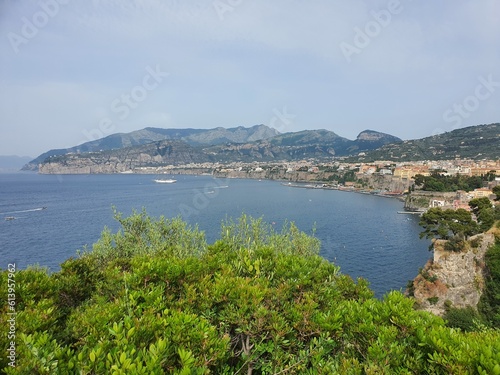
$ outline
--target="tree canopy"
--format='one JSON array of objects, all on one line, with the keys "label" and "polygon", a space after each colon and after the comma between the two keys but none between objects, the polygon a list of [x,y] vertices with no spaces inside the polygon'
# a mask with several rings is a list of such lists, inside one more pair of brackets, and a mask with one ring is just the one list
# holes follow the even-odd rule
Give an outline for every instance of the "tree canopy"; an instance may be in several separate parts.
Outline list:
[{"label": "tree canopy", "polygon": [[500,185],[499,185],[492,187],[492,191],[496,196],[495,200],[498,201],[500,201]]},{"label": "tree canopy", "polygon": [[449,175],[445,175],[444,173],[436,172],[433,173],[429,176],[425,176],[418,174],[414,176],[415,185],[421,186],[424,191],[450,192],[459,190],[470,191],[483,186],[483,182],[488,181],[495,177],[495,172],[493,171],[483,176],[479,176]]},{"label": "tree canopy", "polygon": [[493,225],[495,221],[495,210],[493,205],[489,198],[484,197],[472,199],[469,203],[469,205],[476,218],[478,223],[479,231],[484,232],[488,231]]},{"label": "tree canopy", "polygon": [[490,325],[500,329],[500,242],[497,241],[496,245],[488,249],[485,258],[485,264],[488,271],[487,271],[485,279],[485,288],[478,305],[478,308],[481,313],[490,324]]},{"label": "tree canopy", "polygon": [[424,231],[420,233],[420,237],[433,238],[438,238],[448,240],[453,237],[465,238],[478,232],[478,227],[476,222],[474,221],[470,212],[464,209],[446,209],[444,210],[438,207],[431,208],[422,215],[419,225],[423,227]]},{"label": "tree canopy", "polygon": [[[220,240],[207,245],[203,233],[178,219],[151,219],[143,212],[127,218],[117,217],[123,228],[115,234],[106,229],[91,251],[84,251],[63,263],[60,271],[50,274],[44,268],[30,268],[16,272],[16,344],[17,358],[16,367],[11,367],[5,355],[0,356],[0,369],[9,374],[380,374],[463,374],[500,374],[500,332],[490,329],[468,333],[446,327],[443,320],[429,313],[413,310],[413,301],[398,292],[388,293],[381,301],[375,298],[363,279],[355,281],[340,272],[338,267],[319,256],[319,242],[287,223],[279,233],[260,220],[245,217],[222,224]],[[6,333],[8,304],[2,304],[0,312],[0,347],[7,348],[10,344]],[[0,274],[1,285],[6,285],[8,276],[6,270]],[[7,288],[0,288],[0,300],[7,301]]]}]

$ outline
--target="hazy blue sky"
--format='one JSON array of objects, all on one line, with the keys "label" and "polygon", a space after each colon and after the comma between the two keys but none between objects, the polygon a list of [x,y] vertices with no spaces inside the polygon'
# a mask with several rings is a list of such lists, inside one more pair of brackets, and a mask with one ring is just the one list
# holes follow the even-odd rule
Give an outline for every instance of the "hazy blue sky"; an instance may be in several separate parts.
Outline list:
[{"label": "hazy blue sky", "polygon": [[261,123],[273,126],[282,132],[324,128],[351,139],[366,128],[389,133],[405,139],[419,138],[460,127],[500,121],[500,0],[399,1],[323,0],[93,0],[0,0],[0,154],[37,155],[49,149],[67,147],[117,132],[127,132],[148,126],[201,128],[247,126]]}]

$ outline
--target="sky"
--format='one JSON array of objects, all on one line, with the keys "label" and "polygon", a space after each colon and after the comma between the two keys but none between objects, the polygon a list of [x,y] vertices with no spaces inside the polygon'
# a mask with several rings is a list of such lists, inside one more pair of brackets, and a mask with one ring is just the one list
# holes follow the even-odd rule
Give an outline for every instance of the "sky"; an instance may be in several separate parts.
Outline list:
[{"label": "sky", "polygon": [[467,126],[500,122],[500,0],[446,0],[435,2],[404,0],[143,0],[0,0],[0,155],[28,155],[34,157],[50,149],[70,147],[115,133],[128,132],[150,126],[166,128],[205,128],[268,125],[283,133],[311,129],[327,129],[352,140],[363,130],[370,129],[409,139],[421,138]]}]

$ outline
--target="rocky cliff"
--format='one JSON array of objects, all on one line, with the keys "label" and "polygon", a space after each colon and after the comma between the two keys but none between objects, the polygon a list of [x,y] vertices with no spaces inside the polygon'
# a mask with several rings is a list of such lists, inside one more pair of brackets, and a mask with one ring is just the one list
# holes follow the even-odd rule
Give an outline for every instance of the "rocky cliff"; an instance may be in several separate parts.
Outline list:
[{"label": "rocky cliff", "polygon": [[[178,129],[172,128],[166,129],[150,127],[128,133],[120,133],[112,134],[102,138],[84,143],[80,145],[64,149],[55,149],[47,151],[31,161],[23,167],[23,170],[37,170],[40,163],[44,163],[50,157],[72,154],[79,154],[106,151],[145,145],[149,143],[166,140],[173,141],[182,141],[191,146],[208,146],[230,142],[235,142],[239,143],[256,141],[273,137],[279,134],[275,129],[262,125],[256,125],[248,128],[241,126],[227,129],[220,127],[212,129]],[[91,136],[87,133],[87,137]]]},{"label": "rocky cliff", "polygon": [[466,244],[464,250],[457,252],[449,251],[444,248],[446,241],[440,240],[435,241],[433,258],[429,261],[414,280],[410,289],[417,303],[418,308],[441,316],[445,311],[446,306],[450,307],[463,308],[468,306],[477,307],[484,285],[484,257],[488,248],[496,242],[493,233],[474,235]]},{"label": "rocky cliff", "polygon": [[431,207],[453,207],[454,201],[459,200],[460,196],[455,192],[443,192],[425,191],[417,190],[410,193],[407,197],[405,201],[405,210],[410,211],[425,211]]},{"label": "rocky cliff", "polygon": [[78,154],[71,154],[60,156],[54,156],[47,159],[44,163],[39,165],[39,172],[45,174],[79,174],[102,173],[119,173],[145,167],[197,163],[206,161],[207,155],[195,148],[182,141],[162,141],[150,143],[145,145],[123,148],[116,150]]},{"label": "rocky cliff", "polygon": [[[183,136],[183,132],[173,134],[183,140],[167,140],[116,148],[111,150],[105,149],[100,151],[84,152],[79,150],[61,155],[53,155],[43,160],[37,167],[41,173],[118,173],[142,167],[160,167],[166,165],[180,165],[192,163],[222,163],[263,161],[267,162],[278,161],[296,161],[310,158],[319,159],[330,159],[334,156],[344,156],[352,152],[374,148],[378,146],[380,141],[386,142],[398,138],[371,131],[360,141],[351,141],[339,136],[333,132],[325,130],[309,130],[275,136],[264,140],[259,138],[269,135],[268,128],[262,125],[250,128],[254,131],[250,135],[246,128],[233,128],[229,135],[227,129],[220,128],[212,129],[210,133],[204,132],[193,133],[188,136]],[[235,143],[233,139],[253,139],[258,137],[259,140],[243,143]],[[156,132],[166,136],[163,132],[171,129],[156,129]],[[141,141],[145,141],[148,137],[141,132]],[[167,153],[162,151],[165,147],[171,150]],[[203,140],[205,145],[198,144]]]}]

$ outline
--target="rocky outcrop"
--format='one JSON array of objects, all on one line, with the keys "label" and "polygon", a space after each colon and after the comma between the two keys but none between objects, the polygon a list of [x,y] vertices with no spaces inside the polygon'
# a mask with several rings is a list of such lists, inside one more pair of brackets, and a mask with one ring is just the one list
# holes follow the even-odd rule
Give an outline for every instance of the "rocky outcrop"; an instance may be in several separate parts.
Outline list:
[{"label": "rocky outcrop", "polygon": [[356,147],[360,150],[378,148],[388,144],[396,144],[402,142],[400,138],[384,133],[379,132],[371,130],[365,130],[358,135],[356,139]]},{"label": "rocky outcrop", "polygon": [[426,191],[416,190],[407,195],[405,202],[405,210],[410,211],[425,211],[431,207],[436,207],[451,208],[456,200],[460,198],[456,192],[442,192]]},{"label": "rocky outcrop", "polygon": [[206,160],[206,155],[197,149],[182,141],[162,141],[150,143],[146,145],[124,148],[101,152],[78,154],[70,154],[48,158],[45,163],[39,164],[39,172],[45,174],[79,174],[102,173],[120,173],[144,167],[198,163]]},{"label": "rocky outcrop", "polygon": [[484,285],[483,277],[484,267],[484,257],[488,248],[495,243],[495,236],[489,233],[472,236],[466,243],[464,250],[457,252],[446,250],[444,245],[446,241],[440,240],[434,241],[434,252],[433,259],[429,260],[418,276],[413,281],[411,291],[417,303],[418,308],[441,316],[448,307],[464,308],[469,306],[476,307],[479,301]]}]

